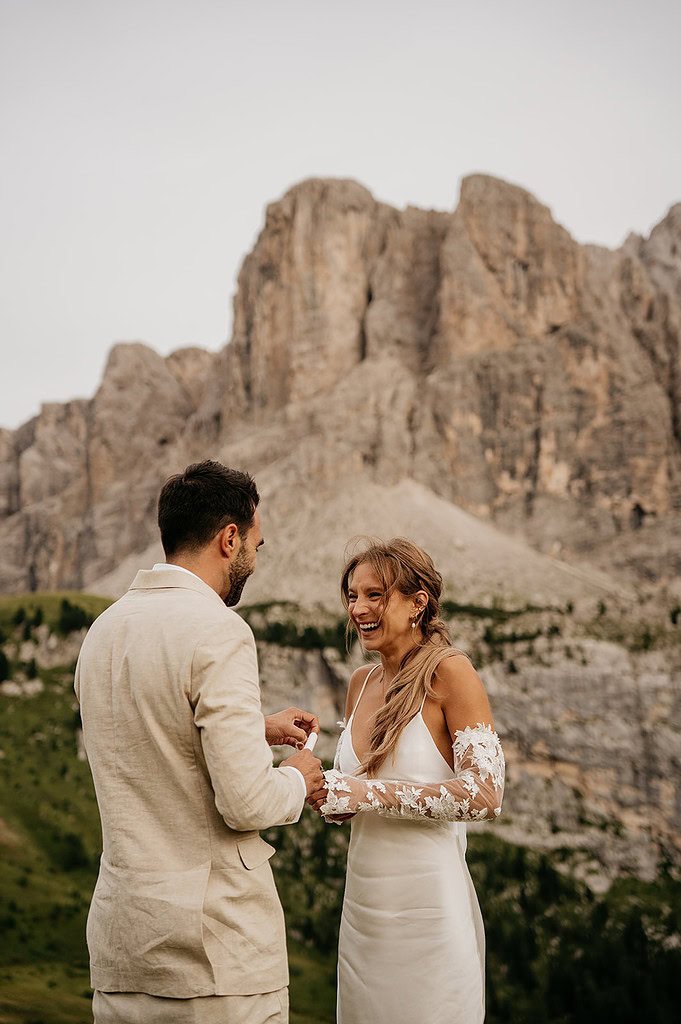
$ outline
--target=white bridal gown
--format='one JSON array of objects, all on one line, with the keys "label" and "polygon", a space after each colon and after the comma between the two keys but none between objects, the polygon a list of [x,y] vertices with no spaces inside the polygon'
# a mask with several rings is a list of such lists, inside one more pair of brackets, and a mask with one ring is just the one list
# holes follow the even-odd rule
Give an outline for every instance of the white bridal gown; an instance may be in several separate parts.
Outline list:
[{"label": "white bridal gown", "polygon": [[465,859],[467,820],[478,820],[499,814],[504,780],[503,756],[496,732],[483,725],[457,733],[454,745],[455,772],[441,755],[419,711],[402,732],[393,757],[384,762],[375,779],[355,775],[359,762],[352,745],[351,731],[354,710],[339,740],[334,771],[326,773],[330,793],[322,811],[326,817],[353,811],[345,893],[340,930],[338,962],[338,1024],[482,1024],[484,1017],[484,930],[479,905]]}]

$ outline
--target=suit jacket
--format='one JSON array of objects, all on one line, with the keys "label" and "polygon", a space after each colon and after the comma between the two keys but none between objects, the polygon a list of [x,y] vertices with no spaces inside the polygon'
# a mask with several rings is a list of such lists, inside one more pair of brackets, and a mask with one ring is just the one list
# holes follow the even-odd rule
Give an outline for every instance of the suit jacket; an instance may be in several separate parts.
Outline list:
[{"label": "suit jacket", "polygon": [[268,860],[275,851],[259,836],[258,829],[297,821],[305,803],[299,776],[291,769],[273,767],[261,710],[255,645],[250,627],[206,584],[189,574],[170,569],[139,572],[128,592],[97,619],[86,636],[76,667],[75,688],[81,709],[85,747],[93,776],[102,823],[103,855],[86,927],[93,987],[105,991],[135,991],[176,998],[268,992],[288,984],[284,920]]}]

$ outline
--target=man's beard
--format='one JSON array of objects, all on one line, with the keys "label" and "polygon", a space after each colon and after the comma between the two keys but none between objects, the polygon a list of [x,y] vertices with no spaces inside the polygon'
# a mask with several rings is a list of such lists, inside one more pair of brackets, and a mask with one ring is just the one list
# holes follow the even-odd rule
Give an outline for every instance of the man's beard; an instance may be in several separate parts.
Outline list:
[{"label": "man's beard", "polygon": [[253,571],[253,568],[249,562],[247,554],[243,547],[238,552],[231,569],[229,590],[223,602],[229,607],[236,605],[241,597],[246,581]]}]

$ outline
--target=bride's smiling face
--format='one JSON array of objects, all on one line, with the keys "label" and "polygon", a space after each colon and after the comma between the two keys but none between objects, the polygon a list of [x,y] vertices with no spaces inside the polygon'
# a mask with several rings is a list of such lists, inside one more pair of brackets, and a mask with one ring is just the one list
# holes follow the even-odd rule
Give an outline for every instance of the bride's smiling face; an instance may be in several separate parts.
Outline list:
[{"label": "bride's smiling face", "polygon": [[361,562],[355,569],[349,582],[348,593],[348,612],[351,620],[358,630],[364,647],[368,650],[383,652],[413,644],[416,632],[420,636],[420,629],[412,629],[412,623],[425,602],[417,595],[408,598],[397,590],[393,591],[386,604],[383,584],[369,564]]}]

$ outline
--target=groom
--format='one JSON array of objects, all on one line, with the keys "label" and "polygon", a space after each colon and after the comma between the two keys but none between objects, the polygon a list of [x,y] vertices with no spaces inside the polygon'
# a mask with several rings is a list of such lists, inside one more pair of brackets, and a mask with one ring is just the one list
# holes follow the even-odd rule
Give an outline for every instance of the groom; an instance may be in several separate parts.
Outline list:
[{"label": "groom", "polygon": [[318,718],[295,707],[266,718],[262,717],[255,646],[250,628],[232,609],[255,567],[257,550],[263,542],[258,512],[259,495],[252,477],[207,460],[166,481],[159,499],[158,520],[167,561],[137,575],[128,592],[97,619],[86,636],[76,667],[75,687],[81,710],[85,746],[94,780],[102,825],[103,853],[87,924],[95,1024],[284,1024],[288,1019],[288,980],[284,920],[268,860],[275,851],[259,835],[259,829],[298,821],[306,798],[323,784],[320,761],[303,749],[274,769],[269,745],[285,743],[300,747],[311,731],[319,732]]}]

